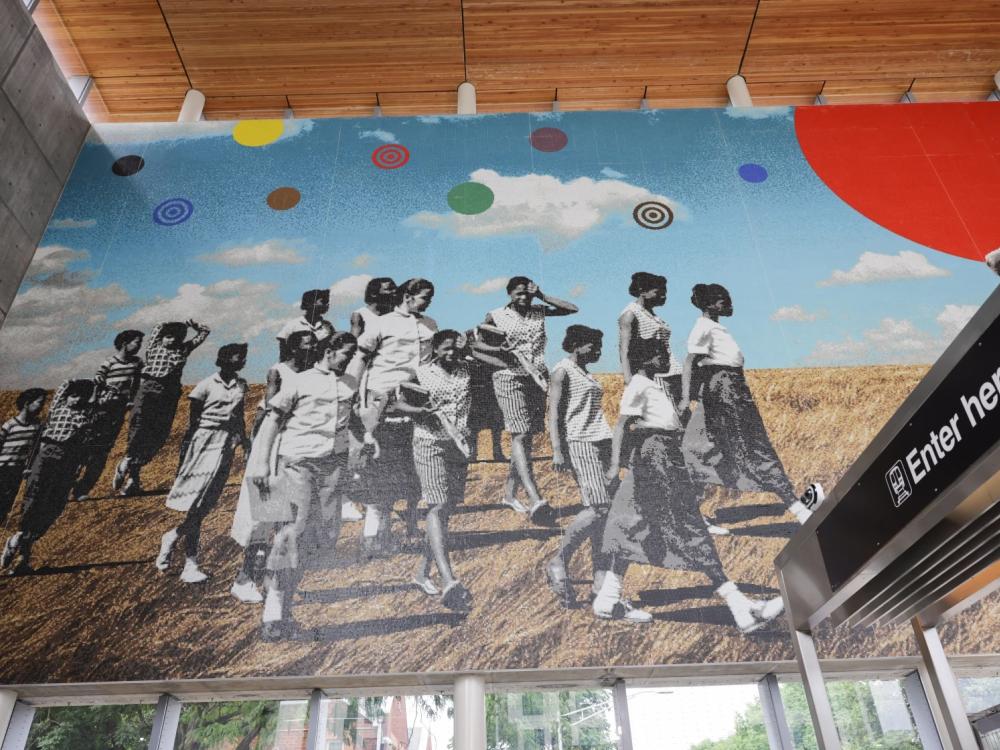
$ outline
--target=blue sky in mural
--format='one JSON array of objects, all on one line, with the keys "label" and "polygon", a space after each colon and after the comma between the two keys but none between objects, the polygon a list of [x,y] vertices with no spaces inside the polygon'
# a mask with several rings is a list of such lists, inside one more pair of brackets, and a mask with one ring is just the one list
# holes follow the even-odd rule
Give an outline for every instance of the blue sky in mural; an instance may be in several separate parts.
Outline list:
[{"label": "blue sky in mural", "polygon": [[[797,145],[790,109],[743,112],[711,110],[352,120],[288,121],[282,139],[259,149],[234,142],[231,123],[200,123],[195,126],[100,126],[100,139],[87,144],[0,338],[0,383],[12,387],[90,374],[122,327],[151,328],[156,321],[196,317],[214,327],[208,345],[191,360],[185,379],[191,381],[211,371],[215,347],[229,341],[250,340],[249,380],[259,381],[275,357],[274,332],[291,316],[303,289],[332,286],[335,324],[342,328],[369,276],[428,277],[438,292],[429,313],[443,326],[468,328],[505,301],[502,285],[511,274],[529,274],[549,293],[578,303],[581,314],[550,324],[550,359],[558,359],[562,330],[570,321],[594,325],[608,334],[600,370],[616,370],[616,316],[628,302],[628,277],[637,269],[662,273],[670,279],[670,298],[660,314],[672,325],[678,355],[698,313],[688,301],[692,283],[720,282],[734,294],[735,316],[728,321],[752,368],[931,361],[992,289],[996,280],[980,264],[925,248],[879,227],[836,198],[810,170]],[[472,180],[489,185],[496,199],[484,214],[454,214],[446,199],[453,186]],[[665,200],[674,208],[676,220],[664,230],[647,230],[633,221],[632,208],[643,200]],[[173,197],[191,201],[190,219],[170,227],[153,223],[153,208]],[[559,127],[569,136],[566,148],[552,153],[530,147],[529,134],[540,127]],[[378,169],[371,152],[385,143],[405,144],[411,159],[399,169]],[[272,211],[265,197],[284,185],[301,191],[301,201],[289,211]],[[128,153],[142,155],[145,167],[130,178],[113,175],[110,164]],[[767,172],[762,182],[742,178],[740,166],[758,164]],[[761,170],[743,170],[758,181]]]}]

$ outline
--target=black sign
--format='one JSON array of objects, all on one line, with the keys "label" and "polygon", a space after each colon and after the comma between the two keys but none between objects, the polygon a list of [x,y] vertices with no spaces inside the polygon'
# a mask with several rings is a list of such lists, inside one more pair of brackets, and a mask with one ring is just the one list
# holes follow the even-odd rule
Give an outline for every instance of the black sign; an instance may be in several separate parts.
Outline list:
[{"label": "black sign", "polygon": [[819,525],[817,536],[829,580],[834,591],[851,578],[890,540],[933,501],[1000,438],[1000,318],[992,322],[888,445]]}]

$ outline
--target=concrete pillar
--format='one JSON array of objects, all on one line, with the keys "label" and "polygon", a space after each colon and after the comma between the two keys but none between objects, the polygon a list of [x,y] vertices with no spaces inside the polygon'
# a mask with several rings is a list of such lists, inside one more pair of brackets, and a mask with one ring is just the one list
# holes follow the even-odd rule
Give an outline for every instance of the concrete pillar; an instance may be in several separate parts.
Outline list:
[{"label": "concrete pillar", "polygon": [[177,122],[186,123],[197,122],[201,120],[203,110],[205,103],[205,97],[203,93],[195,89],[188,89],[178,117]]},{"label": "concrete pillar", "polygon": [[454,747],[458,750],[486,750],[485,691],[485,681],[483,676],[459,676],[454,682]]},{"label": "concrete pillar", "polygon": [[458,93],[457,114],[462,115],[475,115],[477,111],[476,88],[471,82],[465,81],[458,86],[457,95]]},{"label": "concrete pillar", "polygon": [[736,74],[726,81],[726,86],[731,106],[736,107],[754,107],[745,78],[742,75]]}]

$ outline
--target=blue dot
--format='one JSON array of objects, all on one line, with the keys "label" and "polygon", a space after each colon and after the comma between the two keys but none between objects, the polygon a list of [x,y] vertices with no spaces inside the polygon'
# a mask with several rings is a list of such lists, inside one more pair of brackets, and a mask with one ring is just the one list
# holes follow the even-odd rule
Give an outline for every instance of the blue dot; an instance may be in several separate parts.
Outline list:
[{"label": "blue dot", "polygon": [[762,165],[751,163],[740,165],[738,172],[742,179],[748,182],[755,183],[760,183],[766,180],[768,176],[767,170]]}]

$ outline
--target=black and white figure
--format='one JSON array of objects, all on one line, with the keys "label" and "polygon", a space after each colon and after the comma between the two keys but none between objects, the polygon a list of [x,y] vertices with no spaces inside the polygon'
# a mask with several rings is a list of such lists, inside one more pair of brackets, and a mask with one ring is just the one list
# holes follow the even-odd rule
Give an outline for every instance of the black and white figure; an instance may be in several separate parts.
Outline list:
[{"label": "black and white figure", "polygon": [[[426,397],[426,403],[414,414],[413,456],[424,500],[428,506],[423,561],[414,576],[414,582],[426,595],[438,597],[445,606],[461,611],[468,609],[472,596],[453,574],[449,554],[448,521],[451,510],[464,501],[470,453],[468,424],[472,397],[470,365],[461,352],[462,337],[458,331],[447,329],[436,333],[432,341],[433,355],[430,362],[417,368],[416,385]],[[470,348],[468,353],[486,366],[505,367],[505,362]],[[435,565],[440,579],[436,584],[430,576]]]},{"label": "black and white figure", "polygon": [[728,291],[720,284],[696,284],[692,291],[691,303],[702,311],[689,336],[683,378],[682,411],[691,410],[683,445],[693,479],[700,484],[713,484],[745,492],[770,492],[778,495],[801,524],[811,516],[811,508],[823,500],[823,491],[820,485],[811,483],[801,498],[797,496],[780,460],[772,445],[744,374],[744,356],[733,336],[718,320],[733,315],[733,304]]},{"label": "black and white figure", "polygon": [[[244,550],[243,562],[231,588],[232,595],[241,601],[249,603],[259,603],[264,601],[257,584],[258,571],[262,571],[271,529],[268,519],[255,517],[254,510],[260,506],[252,501],[251,494],[254,490],[252,484],[244,477],[242,482],[231,529],[230,535]],[[287,342],[290,358],[272,366],[267,372],[265,393],[257,409],[252,434],[255,438],[266,415],[270,402],[283,386],[288,385],[297,374],[309,369],[315,364],[317,340],[312,332],[303,330],[290,333]],[[269,465],[274,466],[274,455],[267,458]],[[258,444],[255,439],[250,454],[255,450]]]},{"label": "black and white figure", "polygon": [[[157,325],[150,334],[145,353],[145,361],[140,373],[140,380],[131,414],[126,454],[117,467],[113,479],[113,488],[125,496],[139,494],[142,490],[140,476],[141,469],[156,455],[168,439],[181,393],[181,375],[191,353],[206,340],[210,332],[209,327],[191,320],[184,322],[170,322]],[[190,340],[186,339],[189,327],[196,332]]]},{"label": "black and white figure", "polygon": [[80,465],[86,453],[93,417],[95,387],[92,380],[70,380],[63,383],[54,394],[47,418],[34,452],[30,460],[19,530],[8,539],[0,556],[0,567],[8,567],[18,560],[10,573],[14,575],[32,571],[30,560],[32,546],[48,531],[65,509]]},{"label": "black and white figure", "polygon": [[76,500],[87,500],[105,467],[107,460],[137,393],[143,361],[138,355],[145,334],[136,330],[124,330],[114,338],[115,353],[99,367],[94,377],[95,384],[98,389],[92,433],[85,460],[73,491]]},{"label": "black and white figure", "polygon": [[362,501],[366,506],[361,545],[367,554],[376,555],[392,552],[394,546],[391,534],[391,513],[394,502],[403,498],[407,502],[406,529],[409,537],[417,534],[416,511],[421,495],[412,455],[413,423],[397,396],[399,385],[413,379],[419,365],[429,362],[432,354],[432,338],[438,327],[435,321],[425,314],[433,299],[434,285],[426,279],[413,278],[400,285],[397,292],[397,304],[392,311],[372,319],[357,342],[363,362],[361,381],[361,416],[368,434],[379,445],[379,454],[361,475]]},{"label": "black and white figure", "polygon": [[997,248],[986,255],[984,260],[988,267],[996,274],[1000,277],[1000,248]]},{"label": "black and white figure", "polygon": [[246,344],[227,344],[219,349],[216,362],[219,371],[198,383],[188,396],[190,404],[190,421],[182,452],[183,458],[176,478],[166,500],[166,507],[186,514],[183,523],[163,533],[155,565],[162,572],[167,572],[174,547],[179,538],[184,538],[185,564],[179,579],[186,583],[201,583],[209,577],[199,568],[197,560],[202,522],[217,504],[228,478],[236,447],[242,447],[245,455],[249,452],[249,442],[245,430],[245,399],[249,385],[237,374],[245,367],[248,348]]},{"label": "black and white figure", "polygon": [[328,312],[330,304],[330,289],[316,289],[303,292],[300,305],[303,312],[302,316],[287,322],[276,336],[279,346],[278,361],[284,361],[289,358],[290,354],[288,350],[288,338],[294,331],[310,331],[320,342],[333,334],[335,330],[333,325],[324,316]]},{"label": "black and white figure", "polygon": [[571,471],[580,489],[583,508],[563,531],[558,554],[547,563],[546,573],[549,584],[563,606],[569,608],[575,606],[576,601],[567,572],[574,553],[585,540],[591,540],[592,566],[596,586],[598,574],[607,570],[608,565],[602,554],[602,537],[610,503],[607,473],[610,468],[612,448],[612,432],[602,409],[603,387],[586,368],[598,361],[602,353],[603,332],[583,325],[570,325],[561,346],[568,355],[553,367],[549,393],[548,422],[553,451],[553,465],[556,471]]},{"label": "black and white figure", "polygon": [[[504,333],[506,346],[514,360],[509,366],[493,373],[494,391],[504,419],[506,430],[511,434],[512,442],[510,469],[504,491],[504,503],[516,511],[528,514],[535,522],[550,523],[552,518],[551,508],[541,496],[534,477],[531,461],[533,436],[544,429],[546,392],[548,387],[548,375],[545,362],[546,332],[545,317],[570,315],[579,310],[571,303],[546,295],[529,277],[515,276],[508,281],[506,289],[510,299],[509,304],[488,312],[485,323]],[[519,486],[524,488],[531,506],[527,509],[516,497]],[[542,304],[534,304],[536,298]]]},{"label": "black and white figure", "polygon": [[[257,484],[259,502],[268,507],[257,514],[276,523],[276,527],[266,565],[263,635],[266,639],[286,637],[295,629],[291,611],[294,596],[305,569],[318,562],[331,563],[340,529],[340,486],[348,461],[348,430],[361,428],[352,419],[358,391],[357,379],[344,373],[358,348],[353,334],[342,332],[320,342],[317,347],[318,361],[314,367],[289,379],[271,400],[246,470],[246,480]],[[274,450],[278,463],[273,472],[269,461]]]},{"label": "black and white figure", "polygon": [[[493,383],[493,367],[476,358],[472,358],[469,362],[471,383],[472,403],[469,418],[470,444],[470,461],[474,462],[478,460],[478,435],[484,430],[489,430],[491,441],[492,460],[501,464],[507,460],[503,453],[501,441],[504,424],[503,415],[498,404]],[[502,357],[506,354],[503,345],[503,334],[480,326],[465,332],[469,347],[475,351],[497,357]]]},{"label": "black and white figure", "polygon": [[631,562],[673,569],[696,571],[706,574],[717,595],[726,602],[740,631],[751,632],[779,615],[784,607],[780,597],[766,602],[747,598],[727,576],[699,510],[699,492],[688,472],[681,449],[683,429],[679,415],[663,386],[652,378],[669,364],[669,353],[664,341],[654,338],[635,343],[632,357],[637,366],[622,396],[620,415],[614,431],[609,481],[617,478],[627,438],[627,472],[613,498],[603,539],[603,551],[609,562],[593,603],[593,611],[598,618],[622,617],[634,623],[649,623],[653,616],[633,606],[622,597],[624,575]]},{"label": "black and white figure", "polygon": [[15,404],[18,412],[0,426],[0,524],[5,524],[8,516],[13,506],[41,432],[42,426],[39,418],[47,397],[47,392],[39,388],[30,388],[19,393]]},{"label": "black and white figure", "polygon": [[618,319],[619,341],[619,353],[624,381],[627,386],[636,367],[631,360],[631,352],[635,341],[657,338],[665,342],[670,349],[670,363],[664,375],[675,400],[679,400],[681,393],[681,383],[682,367],[673,354],[673,349],[670,345],[671,330],[668,324],[656,314],[655,309],[665,304],[667,297],[667,280],[665,276],[646,272],[637,272],[632,275],[628,293],[635,298],[620,313]]},{"label": "black and white figure", "polygon": [[397,287],[393,279],[386,277],[377,277],[372,279],[367,283],[364,294],[364,305],[353,312],[350,319],[351,327],[351,333],[358,339],[369,325],[373,323],[375,319],[393,310],[397,294]]}]

